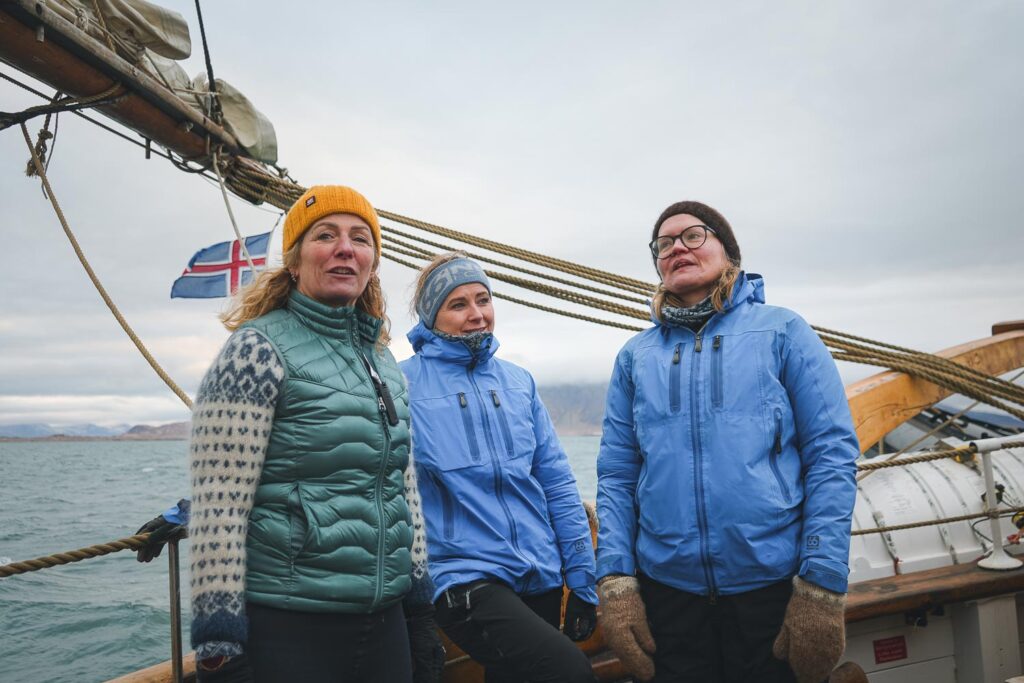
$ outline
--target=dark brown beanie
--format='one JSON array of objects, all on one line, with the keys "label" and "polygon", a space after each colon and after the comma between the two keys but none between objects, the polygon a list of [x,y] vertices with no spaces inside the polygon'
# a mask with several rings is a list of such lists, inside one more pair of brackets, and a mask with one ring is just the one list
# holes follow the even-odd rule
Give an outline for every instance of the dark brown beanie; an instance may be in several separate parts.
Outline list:
[{"label": "dark brown beanie", "polygon": [[[722,244],[727,255],[734,264],[739,266],[741,262],[741,252],[730,225],[723,215],[710,206],[694,201],[682,201],[673,204],[666,208],[656,221],[652,234],[651,240],[656,239],[660,228],[664,221],[675,215],[686,214],[696,217],[713,230]],[[655,258],[655,266],[658,260]]]}]

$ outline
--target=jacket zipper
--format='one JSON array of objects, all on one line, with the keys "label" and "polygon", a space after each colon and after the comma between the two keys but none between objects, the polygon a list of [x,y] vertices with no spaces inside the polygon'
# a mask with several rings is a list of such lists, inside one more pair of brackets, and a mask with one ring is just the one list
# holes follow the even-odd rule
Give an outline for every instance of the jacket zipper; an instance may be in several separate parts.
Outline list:
[{"label": "jacket zipper", "polygon": [[[467,375],[480,403],[484,434],[492,455],[491,460],[496,499],[498,500],[506,519],[510,532],[510,540],[514,550],[522,558],[526,560],[518,544],[518,532],[511,512],[504,498],[500,465],[497,456],[497,449],[492,438],[492,433],[483,396],[472,372],[474,366],[470,366],[467,370]],[[536,567],[530,561],[531,571],[536,571]]]},{"label": "jacket zipper", "polygon": [[501,402],[495,390],[490,390],[490,392],[495,409],[495,411],[499,418],[507,451],[509,458],[514,457],[514,448],[510,428],[504,412],[501,408]]},{"label": "jacket zipper", "polygon": [[717,334],[713,339],[712,348],[714,352],[712,355],[712,401],[713,407],[720,408],[723,403],[723,381],[722,374],[723,354],[722,349],[723,337]]},{"label": "jacket zipper", "polygon": [[460,392],[458,395],[458,400],[464,428],[466,434],[470,452],[470,456],[474,463],[478,463],[480,459],[478,444],[472,422],[472,416],[465,393]]},{"label": "jacket zipper", "polygon": [[375,497],[379,527],[378,538],[378,549],[376,561],[377,569],[375,596],[372,604],[374,608],[379,604],[383,596],[384,585],[384,561],[386,526],[385,513],[382,498],[383,482],[390,457],[390,447],[391,435],[388,427],[389,417],[383,397],[373,379],[374,370],[367,357],[363,356],[366,361],[364,368],[367,372],[367,378],[377,393],[377,404],[384,445],[384,456],[376,478]]},{"label": "jacket zipper", "polygon": [[430,476],[438,490],[442,498],[444,538],[449,541],[454,535],[453,505],[450,493],[438,475],[431,470],[428,470]]},{"label": "jacket zipper", "polygon": [[787,503],[791,501],[790,489],[784,479],[779,468],[778,460],[782,452],[782,429],[781,410],[776,407],[774,412],[775,422],[775,434],[772,449],[768,459],[773,473]]},{"label": "jacket zipper", "polygon": [[678,413],[681,407],[680,386],[680,375],[681,343],[676,343],[670,367],[669,381],[670,405],[670,411],[673,413]]},{"label": "jacket zipper", "polygon": [[709,531],[707,517],[705,494],[702,477],[702,460],[701,443],[699,433],[700,424],[698,406],[698,389],[700,377],[700,364],[698,355],[702,350],[702,335],[704,327],[696,333],[694,352],[691,356],[690,403],[691,427],[694,456],[694,482],[696,490],[702,564],[709,592],[709,602],[714,605],[717,600],[717,587],[712,570],[709,546]]}]

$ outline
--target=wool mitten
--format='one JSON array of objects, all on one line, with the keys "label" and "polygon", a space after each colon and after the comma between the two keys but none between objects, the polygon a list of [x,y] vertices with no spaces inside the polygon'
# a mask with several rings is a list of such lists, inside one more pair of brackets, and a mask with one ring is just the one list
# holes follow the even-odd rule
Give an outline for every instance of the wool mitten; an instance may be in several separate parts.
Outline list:
[{"label": "wool mitten", "polygon": [[793,592],[786,610],[781,630],[773,645],[773,652],[776,658],[788,661],[799,683],[818,683],[827,679],[841,656],[845,646],[845,594],[833,592],[794,576],[793,583]]},{"label": "wool mitten", "polygon": [[655,666],[651,655],[655,652],[656,646],[648,625],[645,608],[639,589],[639,583],[635,577],[622,575],[607,576],[599,582],[598,588],[601,610],[598,620],[606,641],[616,654],[626,669],[642,681],[650,680],[655,675]]},{"label": "wool mitten", "polygon": [[834,670],[828,679],[828,683],[869,683],[867,675],[859,665],[851,661],[847,661]]}]

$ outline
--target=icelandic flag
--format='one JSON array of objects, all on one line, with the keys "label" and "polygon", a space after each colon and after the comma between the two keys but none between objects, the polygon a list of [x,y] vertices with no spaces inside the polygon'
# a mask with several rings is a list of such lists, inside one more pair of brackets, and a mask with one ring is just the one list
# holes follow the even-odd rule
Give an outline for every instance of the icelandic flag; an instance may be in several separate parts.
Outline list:
[{"label": "icelandic flag", "polygon": [[[253,273],[238,240],[219,243],[200,250],[192,257],[182,275],[172,284],[171,298],[209,298],[226,297],[234,294],[240,286],[248,284],[253,278]],[[255,266],[265,266],[272,231],[266,233],[245,238],[246,248]]]}]

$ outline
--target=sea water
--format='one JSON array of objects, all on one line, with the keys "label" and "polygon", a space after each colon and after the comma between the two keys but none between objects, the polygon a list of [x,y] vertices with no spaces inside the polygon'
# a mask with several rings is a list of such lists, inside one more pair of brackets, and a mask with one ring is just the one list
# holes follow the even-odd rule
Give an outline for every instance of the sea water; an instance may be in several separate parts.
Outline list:
[{"label": "sea water", "polygon": [[[102,681],[170,659],[167,551],[147,565],[138,563],[133,552],[124,551],[90,560],[0,579],[0,681]],[[0,564],[29,559],[130,536],[143,524],[188,494],[187,443],[182,441],[125,442],[38,442],[0,442]],[[598,437],[564,437],[562,441],[584,500],[595,499]],[[187,652],[189,619],[187,541],[181,544],[181,592],[184,641]]]}]

